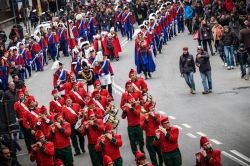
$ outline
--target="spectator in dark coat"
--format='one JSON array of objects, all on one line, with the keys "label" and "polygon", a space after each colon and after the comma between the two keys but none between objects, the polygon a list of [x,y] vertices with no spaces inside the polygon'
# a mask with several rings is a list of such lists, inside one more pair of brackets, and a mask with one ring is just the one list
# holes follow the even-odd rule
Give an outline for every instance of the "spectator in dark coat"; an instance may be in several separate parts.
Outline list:
[{"label": "spectator in dark coat", "polygon": [[239,38],[240,42],[244,44],[245,47],[248,52],[249,55],[250,53],[250,36],[249,38],[250,34],[250,27],[249,29],[248,25],[250,22],[248,21],[243,22],[245,23],[245,24],[244,28],[240,30],[239,34]]},{"label": "spectator in dark coat", "polygon": [[211,28],[204,19],[201,23],[201,26],[199,30],[199,39],[201,40],[203,48],[205,49],[203,50],[207,52],[208,51],[207,46],[208,44],[211,52],[211,55],[215,55],[214,54],[212,46],[212,41],[213,37]]},{"label": "spectator in dark coat", "polygon": [[181,76],[184,77],[185,80],[190,89],[190,93],[195,94],[195,84],[194,82],[193,75],[196,71],[195,64],[194,60],[193,55],[192,55],[188,52],[188,48],[186,47],[184,47],[183,50],[183,54],[180,56],[179,65]]},{"label": "spectator in dark coat", "polygon": [[21,80],[20,80],[18,75],[14,75],[12,76],[13,80],[14,84],[15,82],[15,86],[17,90],[22,89],[25,85],[23,81]]},{"label": "spectator in dark coat", "polygon": [[244,45],[245,44],[241,43],[239,49],[238,49],[236,58],[240,65],[241,73],[241,78],[245,78],[247,80],[249,75],[246,72],[246,68],[247,62],[249,55],[245,48],[244,49]]},{"label": "spectator in dark coat", "polygon": [[17,94],[16,96],[17,92],[15,87],[15,83],[11,81],[11,83],[10,81],[8,85],[8,89],[9,90],[5,91],[4,96],[4,100],[17,101]]},{"label": "spectator in dark coat", "polygon": [[196,65],[199,69],[201,78],[202,79],[202,83],[204,90],[202,93],[203,94],[207,94],[212,92],[212,82],[211,71],[211,67],[209,58],[209,54],[203,50],[204,49],[200,46],[198,46],[197,50],[196,59],[195,61]]}]

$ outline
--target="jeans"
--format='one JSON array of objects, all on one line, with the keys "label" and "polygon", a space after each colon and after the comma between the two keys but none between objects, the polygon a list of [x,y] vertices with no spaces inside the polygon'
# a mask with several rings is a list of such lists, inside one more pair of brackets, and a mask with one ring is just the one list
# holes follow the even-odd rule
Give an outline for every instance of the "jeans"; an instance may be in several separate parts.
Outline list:
[{"label": "jeans", "polygon": [[226,58],[227,66],[230,66],[228,67],[233,66],[234,66],[234,50],[233,46],[224,46],[224,51]]},{"label": "jeans", "polygon": [[203,84],[204,91],[212,90],[212,82],[211,73],[211,69],[210,71],[204,72],[200,72],[200,74],[202,81],[202,86]]},{"label": "jeans", "polygon": [[193,72],[189,72],[191,73],[184,73],[183,75],[185,80],[187,84],[191,89],[195,90],[195,85],[193,77]]},{"label": "jeans", "polygon": [[241,64],[240,66],[241,74],[242,76],[246,75],[246,65],[245,64]]}]

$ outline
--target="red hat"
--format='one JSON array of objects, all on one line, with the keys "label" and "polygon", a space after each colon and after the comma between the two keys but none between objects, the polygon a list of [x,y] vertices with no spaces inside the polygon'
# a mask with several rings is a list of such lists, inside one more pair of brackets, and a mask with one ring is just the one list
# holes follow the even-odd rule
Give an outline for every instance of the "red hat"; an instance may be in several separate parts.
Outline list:
[{"label": "red hat", "polygon": [[57,113],[54,117],[54,121],[55,120],[59,117],[63,115],[61,113]]},{"label": "red hat", "polygon": [[144,105],[145,110],[148,111],[149,111],[149,109],[153,106],[155,105],[151,102],[146,102]]},{"label": "red hat", "polygon": [[169,121],[168,117],[164,116],[162,116],[161,119],[161,124],[163,124],[165,122],[169,122]]},{"label": "red hat", "polygon": [[132,82],[131,81],[127,81],[125,85],[126,89],[128,87],[126,86],[132,85]]},{"label": "red hat", "polygon": [[73,76],[75,77],[75,73],[71,72],[70,75],[70,77]]},{"label": "red hat", "polygon": [[63,163],[61,159],[55,159],[54,164],[54,166],[63,166]]},{"label": "red hat", "polygon": [[65,101],[70,100],[68,99],[72,100],[70,96],[67,95],[65,98]]},{"label": "red hat", "polygon": [[101,84],[100,80],[96,80],[94,83],[94,87],[96,87],[96,85],[101,85]]},{"label": "red hat", "polygon": [[58,90],[54,89],[55,90],[52,90],[51,94],[53,95],[58,93]]},{"label": "red hat", "polygon": [[95,89],[92,93],[92,96],[94,96],[98,94],[100,94],[99,90]]},{"label": "red hat", "polygon": [[28,90],[28,88],[24,86],[22,89],[23,93],[24,92]]},{"label": "red hat", "polygon": [[34,102],[36,101],[32,98],[29,98],[27,102],[28,104],[29,105]]},{"label": "red hat", "polygon": [[103,162],[104,166],[107,166],[109,164],[113,163],[113,162],[110,156],[106,155],[104,155],[103,158]]},{"label": "red hat", "polygon": [[106,123],[108,124],[105,126],[105,132],[109,131],[113,129],[113,127],[110,123]]},{"label": "red hat", "polygon": [[24,95],[23,91],[22,90],[18,90],[17,94],[18,98],[20,95]]},{"label": "red hat", "polygon": [[129,72],[129,76],[130,78],[132,74],[136,74],[136,71],[133,69],[132,68]]},{"label": "red hat", "polygon": [[38,138],[44,137],[44,133],[40,130],[37,130],[35,134],[35,139],[38,140],[40,139]]},{"label": "red hat", "polygon": [[77,85],[77,82],[75,81],[73,82],[71,82],[72,87],[73,86]]},{"label": "red hat", "polygon": [[203,135],[200,139],[200,147],[203,147],[204,144],[208,142],[209,142],[208,138],[204,136]]},{"label": "red hat", "polygon": [[46,112],[47,110],[46,106],[42,105],[40,109],[40,113],[43,114],[44,114],[45,110]]},{"label": "red hat", "polygon": [[92,99],[91,99],[87,101],[87,106],[94,105],[95,105],[95,101]]},{"label": "red hat", "polygon": [[145,154],[140,151],[136,151],[135,154],[135,156],[137,161],[141,159],[143,157],[145,157]]},{"label": "red hat", "polygon": [[95,113],[91,110],[89,110],[88,113],[88,117],[93,116],[91,115],[95,115]]}]

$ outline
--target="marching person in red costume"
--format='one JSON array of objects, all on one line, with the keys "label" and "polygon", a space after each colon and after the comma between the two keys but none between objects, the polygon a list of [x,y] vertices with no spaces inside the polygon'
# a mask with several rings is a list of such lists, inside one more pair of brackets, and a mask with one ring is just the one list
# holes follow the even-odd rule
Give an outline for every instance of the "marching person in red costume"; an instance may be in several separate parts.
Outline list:
[{"label": "marching person in red costume", "polygon": [[93,111],[95,114],[98,120],[99,119],[103,119],[103,115],[104,113],[102,109],[96,106],[96,104],[94,100],[92,99],[91,99],[87,101],[87,105],[88,111]]},{"label": "marching person in red costume", "polygon": [[[71,127],[71,134],[70,136],[72,144],[75,150],[75,152],[74,156],[80,155],[81,154],[80,150],[81,147],[82,152],[85,153],[84,144],[84,138],[75,128],[75,126],[78,120],[78,118],[80,115],[81,106],[77,103],[73,103],[71,98],[69,96],[65,101],[65,106],[62,107],[62,113],[61,113],[64,119],[69,123],[70,123]],[[80,148],[79,147],[77,139],[77,136],[80,144]]]},{"label": "marching person in red costume", "polygon": [[146,158],[145,154],[139,151],[138,150],[135,154],[136,161],[136,165],[139,166],[155,166],[153,165],[152,164],[147,162],[146,159]]},{"label": "marching person in red costume", "polygon": [[37,124],[36,125],[36,130],[41,130],[47,139],[47,135],[50,133],[48,133],[49,131],[49,127],[53,122],[54,121],[53,116],[49,115],[49,113],[46,107],[43,105],[42,107],[41,105],[40,112]]},{"label": "marching person in red costume", "polygon": [[115,31],[114,27],[113,26],[110,30],[110,34],[112,35],[112,41],[114,48],[114,54],[116,58],[116,60],[119,60],[119,53],[123,51],[122,50],[118,36],[116,32]]},{"label": "marching person in red costume", "polygon": [[62,114],[56,114],[54,117],[55,122],[50,126],[48,138],[50,140],[54,143],[55,150],[55,154],[54,158],[57,159],[61,159],[64,165],[71,166],[73,166],[73,158],[70,140],[71,130],[70,124],[64,120]]},{"label": "marching person in red costume", "polygon": [[104,52],[105,48],[104,49],[104,44],[102,40],[102,37],[98,34],[94,36],[93,46],[95,51],[97,52],[100,51]]},{"label": "marching person in red costume", "polygon": [[[155,102],[145,103],[144,107],[146,111],[146,112],[141,118],[141,127],[144,131],[145,129],[146,141],[146,145],[151,161],[154,166],[162,166],[163,164],[162,156],[161,155],[161,151],[160,147],[155,147],[153,144],[154,139],[156,135],[155,131],[159,128],[161,119],[160,114],[155,112]],[[158,157],[158,161],[157,159]]]},{"label": "marching person in red costume", "polygon": [[148,91],[148,87],[146,83],[142,77],[137,77],[137,74],[135,70],[133,69],[131,69],[129,73],[129,77],[131,82],[132,82],[132,86],[138,91],[139,91],[143,94],[147,93]]},{"label": "marching person in red costume", "polygon": [[72,98],[70,99],[72,99],[74,103],[78,103],[81,107],[84,107],[85,103],[89,98],[88,94],[85,90],[84,88],[79,88],[79,85],[78,87],[77,82],[72,82],[72,89],[69,93],[68,96]]},{"label": "marching person in red costume", "polygon": [[29,91],[27,87],[23,87],[22,90],[25,96],[26,101],[29,101],[27,100],[31,99],[35,101],[35,97],[34,96],[29,94]]},{"label": "marching person in red costume", "polygon": [[196,166],[222,166],[221,159],[221,152],[218,150],[212,148],[207,137],[202,136],[200,139],[200,146],[202,149],[201,151],[195,154],[196,156]]},{"label": "marching person in red costume", "polygon": [[155,146],[159,146],[161,150],[163,160],[165,165],[171,165],[180,166],[182,162],[181,159],[181,155],[178,144],[179,130],[179,129],[175,127],[170,125],[170,123],[168,119],[168,117],[162,117],[161,120],[161,125],[156,131],[156,136],[153,142],[153,143]]},{"label": "marching person in red costume", "polygon": [[[101,82],[98,80],[97,79],[94,83],[94,86],[95,90],[99,90],[99,91],[101,95],[102,96],[106,97],[110,103],[113,99],[112,96],[111,97],[107,89],[102,89],[101,86]],[[93,95],[92,97],[94,97]]]},{"label": "marching person in red costume", "polygon": [[62,97],[59,95],[59,91],[55,89],[50,93],[53,95],[53,98],[54,96],[53,100],[51,100],[49,105],[50,113],[53,114],[61,113],[62,105],[63,107],[65,100],[64,102],[64,97]]},{"label": "marching person in red costume", "polygon": [[120,104],[120,108],[121,108],[128,102],[128,98],[131,96],[134,97],[135,101],[139,103],[141,104],[139,105],[143,105],[144,104],[144,100],[141,92],[136,90],[133,86],[132,82],[131,81],[127,81],[126,86],[125,84],[126,90],[122,95]]},{"label": "marching person in red costume", "polygon": [[112,125],[108,123],[105,128],[105,134],[99,137],[95,146],[96,151],[101,151],[104,157],[104,155],[106,155],[110,156],[115,165],[116,166],[122,166],[123,164],[122,159],[120,153],[120,149],[118,149],[122,146],[122,142],[121,135],[115,134],[113,130],[113,126]]},{"label": "marching person in red costume", "polygon": [[93,98],[94,96],[93,100],[95,101],[97,107],[98,107],[104,111],[102,112],[105,112],[108,106],[109,108],[111,105],[107,98],[103,96],[102,97],[99,91],[100,90],[94,90],[92,94]]},{"label": "marching person in red costume", "polygon": [[132,152],[133,152],[134,155],[137,150],[138,150],[137,145],[138,143],[140,151],[144,152],[144,147],[143,149],[144,143],[143,136],[143,132],[140,126],[140,114],[141,108],[140,104],[137,103],[135,99],[132,95],[128,95],[126,99],[126,103],[124,103],[121,107],[123,111],[122,116],[123,119],[127,118],[128,124],[128,134]]},{"label": "marching person in red costume", "polygon": [[54,146],[53,142],[47,141],[44,134],[41,130],[37,130],[35,134],[35,138],[37,142],[36,143],[32,145],[32,152],[30,156],[30,160],[32,161],[36,161],[37,166],[54,166],[54,160],[53,162],[54,152]]},{"label": "marching person in red costume", "polygon": [[95,146],[97,142],[98,137],[99,137],[103,134],[104,130],[104,124],[102,119],[97,119],[94,112],[92,111],[88,111],[88,120],[84,121],[82,126],[81,133],[83,135],[87,135],[88,139],[88,148],[91,160],[93,166],[98,166],[102,164],[102,157],[101,153],[96,151],[95,148]]}]

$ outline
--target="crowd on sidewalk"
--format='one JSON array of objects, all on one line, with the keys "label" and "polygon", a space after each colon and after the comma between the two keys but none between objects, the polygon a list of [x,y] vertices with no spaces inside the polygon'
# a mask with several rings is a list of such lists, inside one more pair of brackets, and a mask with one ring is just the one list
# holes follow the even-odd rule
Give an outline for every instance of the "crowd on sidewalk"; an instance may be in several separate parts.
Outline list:
[{"label": "crowd on sidewalk", "polygon": [[[200,72],[204,90],[203,94],[207,94],[212,92],[211,68],[209,58],[218,54],[229,71],[239,63],[243,78],[248,79],[246,69],[249,64],[249,29],[250,21],[247,5],[239,1],[227,0],[223,1],[216,1],[174,2],[159,0],[158,2],[126,1],[107,1],[75,2],[73,6],[67,5],[59,13],[58,17],[46,16],[43,21],[48,21],[48,27],[41,26],[36,34],[23,34],[22,27],[15,25],[9,36],[10,44],[5,48],[6,36],[2,30],[0,34],[2,44],[0,48],[1,59],[0,64],[0,72],[1,84],[0,101],[16,101],[12,108],[15,110],[20,128],[19,138],[24,137],[25,142],[31,161],[35,161],[39,165],[73,165],[74,161],[71,147],[75,152],[74,157],[85,152],[85,135],[88,140],[88,150],[90,154],[92,165],[118,166],[123,165],[122,155],[119,150],[122,146],[122,136],[114,131],[119,123],[117,116],[117,110],[112,102],[114,99],[112,93],[112,81],[114,73],[111,64],[119,60],[119,54],[122,50],[117,32],[131,41],[135,35],[135,59],[136,71],[131,69],[120,104],[123,119],[127,118],[128,124],[128,133],[131,149],[136,159],[136,165],[141,166],[181,165],[181,154],[178,143],[179,130],[170,124],[168,117],[160,116],[155,110],[155,102],[148,93],[146,79],[151,78],[153,73],[156,69],[155,62],[155,57],[160,56],[164,45],[174,38],[178,38],[178,34],[185,31],[184,22],[190,34],[194,35],[194,39],[198,41],[197,54],[195,58],[190,54],[188,47],[183,47],[183,53],[180,57],[180,71],[189,87],[191,93],[195,94],[195,84],[192,78],[197,66]],[[54,69],[52,97],[48,108],[37,101],[34,96],[30,95],[28,89],[25,85],[25,79],[31,77],[32,71],[43,71],[43,66],[48,64],[50,58],[53,62],[52,69]],[[207,137],[201,137],[200,142],[202,150],[196,154],[196,165],[221,165],[220,151],[212,148]],[[12,153],[10,156],[8,146],[1,149],[1,156],[6,165],[13,165],[9,162],[14,162],[19,165],[16,159],[16,150],[11,149]],[[71,57],[69,72],[60,61],[60,56]],[[152,163],[147,162],[144,149],[143,129],[147,138],[145,143]],[[40,20],[31,19],[34,28]],[[32,12],[35,17],[37,12],[34,5]],[[137,22],[139,26],[137,31],[133,25]],[[145,80],[137,74],[144,73]],[[18,139],[16,134],[14,134],[14,140]],[[213,51],[213,41],[216,51]],[[11,76],[13,81],[8,80]]]}]

